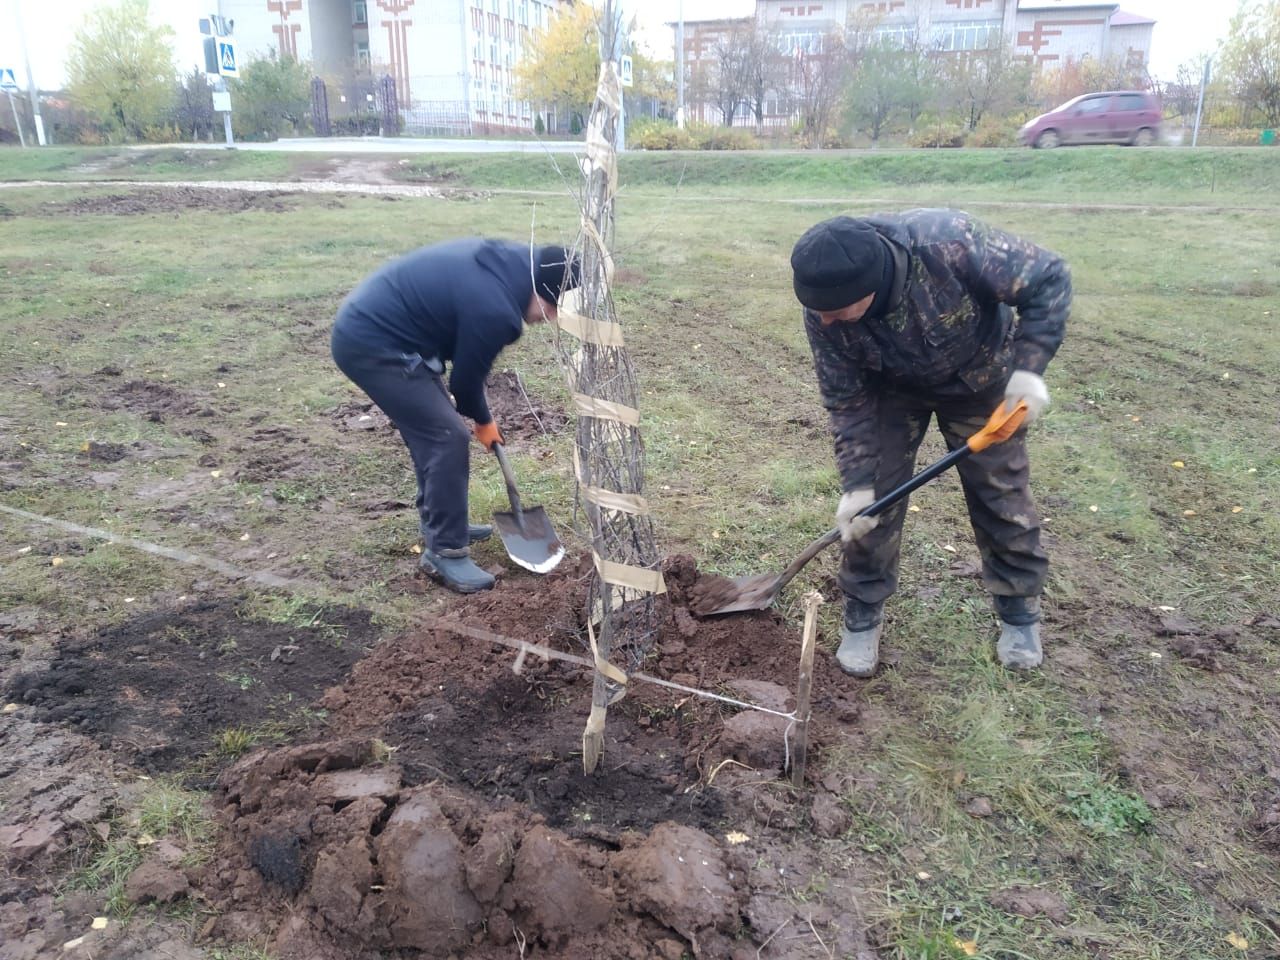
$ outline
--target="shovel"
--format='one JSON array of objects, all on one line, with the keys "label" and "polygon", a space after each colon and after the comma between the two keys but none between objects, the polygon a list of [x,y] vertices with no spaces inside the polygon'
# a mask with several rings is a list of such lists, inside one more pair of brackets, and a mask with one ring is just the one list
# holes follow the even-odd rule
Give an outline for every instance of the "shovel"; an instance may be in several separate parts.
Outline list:
[{"label": "shovel", "polygon": [[[691,607],[695,614],[705,617],[745,611],[767,609],[792,579],[818,554],[841,539],[839,528],[829,531],[809,545],[780,575],[764,574],[733,579],[717,578],[694,598]],[[991,416],[983,428],[969,438],[964,445],[949,453],[861,511],[858,516],[875,516],[895,504],[960,461],[996,443],[1009,439],[1023,423],[1027,412],[1026,404],[1021,401],[1010,410],[1002,403]]]},{"label": "shovel", "polygon": [[543,507],[539,506],[522,508],[514,477],[502,443],[494,443],[492,448],[496,456],[504,478],[512,512],[495,512],[493,516],[494,525],[511,559],[519,565],[536,573],[547,573],[556,567],[564,556],[564,550]]}]

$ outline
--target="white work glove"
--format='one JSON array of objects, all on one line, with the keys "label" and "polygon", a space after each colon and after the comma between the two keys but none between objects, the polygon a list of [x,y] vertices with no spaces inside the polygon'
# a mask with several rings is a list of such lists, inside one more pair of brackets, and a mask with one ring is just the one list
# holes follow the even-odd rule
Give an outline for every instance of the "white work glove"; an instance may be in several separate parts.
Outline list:
[{"label": "white work glove", "polygon": [[1044,381],[1041,376],[1026,370],[1017,370],[1011,376],[1006,386],[1005,397],[1008,405],[1014,405],[1019,401],[1026,402],[1027,414],[1024,424],[1031,425],[1050,404],[1050,397]]},{"label": "white work glove", "polygon": [[874,489],[870,488],[861,488],[842,494],[836,514],[836,524],[840,531],[842,542],[847,543],[862,538],[879,524],[879,516],[858,516],[856,515],[875,501]]}]

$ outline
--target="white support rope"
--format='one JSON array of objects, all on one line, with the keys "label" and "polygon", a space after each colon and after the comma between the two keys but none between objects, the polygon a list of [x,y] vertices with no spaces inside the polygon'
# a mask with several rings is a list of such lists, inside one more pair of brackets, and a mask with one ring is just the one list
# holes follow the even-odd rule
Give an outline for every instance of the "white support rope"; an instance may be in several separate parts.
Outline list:
[{"label": "white support rope", "polygon": [[[0,504],[0,512],[24,520],[58,528],[66,532],[94,538],[189,565],[202,567],[223,575],[234,581],[248,581],[301,594],[308,594],[327,602],[341,602],[326,588],[308,581],[287,578],[264,571],[245,571],[218,559],[202,556],[183,549],[167,547],[146,541]],[[513,668],[518,673],[529,653],[547,660],[567,662],[593,670],[598,668],[593,660],[543,645],[504,636],[482,628],[425,614],[411,619],[416,627],[442,630],[461,636],[505,646],[518,652]],[[792,721],[797,719],[795,711],[784,712],[660,678],[641,672],[627,675],[628,680],[636,680],[739,708],[770,714]],[[371,603],[373,613],[391,615],[392,611]]]}]

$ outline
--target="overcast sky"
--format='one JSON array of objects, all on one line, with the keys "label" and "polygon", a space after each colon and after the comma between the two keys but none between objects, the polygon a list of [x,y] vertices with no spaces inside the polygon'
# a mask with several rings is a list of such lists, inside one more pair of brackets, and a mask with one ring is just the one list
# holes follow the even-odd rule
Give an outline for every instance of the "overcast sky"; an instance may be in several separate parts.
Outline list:
[{"label": "overcast sky", "polygon": [[[21,84],[25,86],[22,51],[17,32],[17,6],[20,2],[32,68],[37,84],[43,88],[58,88],[65,80],[64,60],[73,30],[98,0],[0,0],[0,66],[14,69]],[[1121,9],[1156,19],[1152,55],[1152,71],[1157,77],[1171,79],[1178,65],[1199,54],[1213,51],[1225,34],[1236,3],[1230,0],[1217,3],[1195,0],[1122,0]],[[199,56],[197,21],[214,0],[151,0],[152,21],[170,25],[178,35],[175,44],[179,67],[185,71],[195,64]],[[676,20],[682,0],[627,0],[629,8],[639,12],[642,41],[658,56],[673,57],[672,35],[663,23]],[[690,20],[749,14],[754,7],[754,0],[683,0],[684,16]]]}]

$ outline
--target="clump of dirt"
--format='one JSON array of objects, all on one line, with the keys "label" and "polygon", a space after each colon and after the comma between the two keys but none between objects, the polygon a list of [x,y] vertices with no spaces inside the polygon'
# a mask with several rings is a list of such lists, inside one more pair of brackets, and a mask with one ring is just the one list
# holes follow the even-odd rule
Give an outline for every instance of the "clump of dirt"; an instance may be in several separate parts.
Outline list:
[{"label": "clump of dirt", "polygon": [[[200,399],[189,395],[171,385],[147,380],[129,380],[97,399],[97,406],[103,410],[123,410],[140,415],[152,422],[164,422],[168,416],[189,416],[212,417],[216,413]],[[104,368],[97,373],[105,377],[121,376],[117,368]]]},{"label": "clump of dirt", "polygon": [[204,872],[202,888],[225,909],[217,934],[242,937],[247,931],[270,935],[273,956],[314,960],[378,956],[380,951],[403,950],[416,955],[478,958],[528,956],[635,958],[680,957],[685,949],[700,957],[755,956],[733,940],[750,894],[746,858],[703,831],[667,822],[648,835],[626,834],[614,846],[573,839],[517,804],[487,802],[438,782],[409,787],[398,764],[376,762],[374,740],[348,740],[254,754],[223,772],[217,785],[231,840]]},{"label": "clump of dirt", "polygon": [[284,191],[245,191],[219,188],[167,187],[162,189],[144,188],[129,192],[82,197],[67,202],[42,204],[39,211],[48,216],[111,215],[128,216],[157,213],[176,214],[194,211],[209,211],[221,213],[235,213],[251,211],[286,212],[296,204],[296,197]]},{"label": "clump of dirt", "polygon": [[231,727],[250,731],[264,722],[292,720],[298,710],[343,676],[372,641],[375,631],[366,612],[340,608],[318,610],[312,626],[250,619],[240,600],[220,599],[161,609],[86,637],[65,639],[47,664],[19,674],[9,683],[5,699],[34,707],[35,720],[67,723],[151,771],[174,771],[214,748],[214,736]]}]

